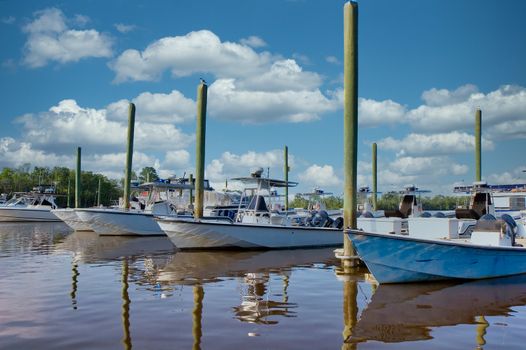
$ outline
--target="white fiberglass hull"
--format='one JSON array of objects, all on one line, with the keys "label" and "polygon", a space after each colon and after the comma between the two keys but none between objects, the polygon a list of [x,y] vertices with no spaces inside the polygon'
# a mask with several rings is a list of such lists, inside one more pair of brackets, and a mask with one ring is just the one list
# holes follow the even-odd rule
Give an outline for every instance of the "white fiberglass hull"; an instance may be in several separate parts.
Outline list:
[{"label": "white fiberglass hull", "polygon": [[62,221],[52,213],[50,208],[37,208],[15,207],[0,207],[0,221],[5,222],[23,222],[34,221],[43,222],[41,221],[50,222],[57,222]]},{"label": "white fiberglass hull", "polygon": [[76,231],[93,231],[90,226],[83,222],[77,214],[74,209],[69,208],[67,209],[55,209],[51,212],[70,227]]},{"label": "white fiberglass hull", "polygon": [[273,249],[338,246],[343,244],[343,235],[341,230],[330,228],[320,228],[273,225],[262,225],[235,223],[224,221],[201,221],[190,219],[186,220],[182,219],[164,218],[158,220],[159,226],[179,249],[238,248],[259,249]]},{"label": "white fiberglass hull", "polygon": [[156,222],[153,215],[148,213],[133,211],[126,211],[118,209],[76,209],[77,214],[83,222],[91,227],[91,229],[100,235],[133,235],[142,236],[165,235]]}]

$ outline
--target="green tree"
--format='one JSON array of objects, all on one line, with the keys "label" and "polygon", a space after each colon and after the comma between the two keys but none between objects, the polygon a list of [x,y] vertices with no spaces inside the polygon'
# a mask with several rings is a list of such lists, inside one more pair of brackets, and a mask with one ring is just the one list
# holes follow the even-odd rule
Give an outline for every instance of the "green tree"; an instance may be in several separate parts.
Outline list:
[{"label": "green tree", "polygon": [[[3,168],[0,173],[0,192],[10,194],[13,192],[26,192],[31,190],[38,185],[55,185],[57,196],[56,202],[59,206],[65,207],[67,203],[68,181],[70,185],[70,204],[73,204],[75,181],[75,172],[65,167],[55,167],[52,169],[45,167],[34,167],[32,170],[30,164],[25,164],[17,168]],[[90,172],[82,172],[81,177],[82,184],[81,201],[82,206],[88,207],[96,205],[99,179],[101,180],[101,202],[105,205],[110,205],[112,201],[117,200],[122,193],[122,189],[119,185],[118,181],[109,179],[103,175]]]},{"label": "green tree", "polygon": [[308,200],[302,196],[298,194],[296,194],[293,200],[289,202],[289,207],[292,208],[307,208],[308,202]]},{"label": "green tree", "polygon": [[378,209],[383,210],[391,210],[398,209],[400,201],[400,195],[396,192],[387,192],[380,197],[380,199],[378,199],[377,204]]},{"label": "green tree", "polygon": [[139,175],[139,180],[141,183],[148,182],[152,182],[158,180],[159,178],[155,168],[151,167],[144,167],[141,171]]}]

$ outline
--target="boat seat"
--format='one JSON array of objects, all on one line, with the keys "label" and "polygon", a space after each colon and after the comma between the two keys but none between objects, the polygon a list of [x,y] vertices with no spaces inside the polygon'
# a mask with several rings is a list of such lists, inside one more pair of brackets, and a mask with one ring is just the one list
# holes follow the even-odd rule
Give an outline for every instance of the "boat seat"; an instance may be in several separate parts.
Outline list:
[{"label": "boat seat", "polygon": [[253,210],[257,212],[269,212],[268,208],[264,199],[264,197],[260,196],[256,196],[257,199],[251,201],[247,208],[249,210]]},{"label": "boat seat", "polygon": [[476,193],[472,199],[471,208],[467,209],[461,208],[457,208],[455,211],[455,215],[457,219],[473,219],[477,220],[484,215],[487,214],[487,205],[492,204],[488,193]]},{"label": "boat seat", "polygon": [[458,209],[455,209],[455,217],[458,219],[473,219],[478,220],[480,217],[480,215],[475,211],[471,209],[460,208],[456,208]]},{"label": "boat seat", "polygon": [[408,218],[410,214],[411,216],[413,203],[417,200],[416,199],[414,195],[405,195],[400,205],[400,208],[395,210],[386,210],[384,211],[384,215],[385,217],[389,217]]}]

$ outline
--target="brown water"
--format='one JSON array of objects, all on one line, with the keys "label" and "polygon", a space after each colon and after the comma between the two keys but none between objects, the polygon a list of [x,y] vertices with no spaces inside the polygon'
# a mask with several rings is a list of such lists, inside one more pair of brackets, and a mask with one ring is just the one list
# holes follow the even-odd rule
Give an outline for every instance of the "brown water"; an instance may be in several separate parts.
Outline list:
[{"label": "brown water", "polygon": [[63,224],[0,224],[0,349],[246,349],[376,349],[380,348],[407,349],[523,349],[526,341],[526,276],[475,282],[375,286],[363,268],[343,282],[335,273],[338,262],[334,259],[332,249],[242,252],[177,252],[166,237],[145,238],[99,237],[93,233],[70,232]]}]

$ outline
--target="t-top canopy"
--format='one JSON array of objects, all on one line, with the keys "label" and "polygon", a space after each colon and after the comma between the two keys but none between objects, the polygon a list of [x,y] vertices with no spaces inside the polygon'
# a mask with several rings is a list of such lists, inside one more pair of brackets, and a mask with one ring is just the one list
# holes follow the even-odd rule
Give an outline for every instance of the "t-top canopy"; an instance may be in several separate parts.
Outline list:
[{"label": "t-top canopy", "polygon": [[237,178],[232,178],[231,180],[235,181],[239,181],[245,184],[245,185],[250,184],[260,185],[259,184],[265,185],[269,187],[274,187],[281,188],[289,186],[287,187],[294,187],[298,185],[298,183],[289,181],[288,182],[283,180],[263,178],[259,177],[241,177]]}]

